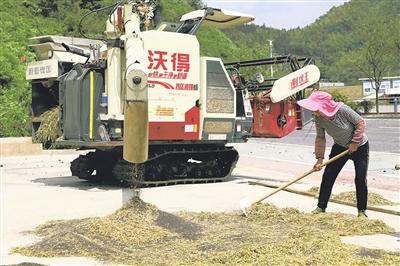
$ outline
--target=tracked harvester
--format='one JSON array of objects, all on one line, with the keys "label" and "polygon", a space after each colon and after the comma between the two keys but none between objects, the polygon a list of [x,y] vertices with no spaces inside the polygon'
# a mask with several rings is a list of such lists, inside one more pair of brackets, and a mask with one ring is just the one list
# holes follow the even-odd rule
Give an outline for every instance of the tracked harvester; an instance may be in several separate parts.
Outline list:
[{"label": "tracked harvester", "polygon": [[200,48],[195,33],[201,24],[225,28],[254,21],[254,17],[233,12],[210,8],[194,11],[183,16],[180,25],[175,32],[156,30],[141,31],[139,17],[133,5],[127,4],[113,7],[106,25],[106,38],[102,41],[89,39],[54,36],[37,37],[31,47],[37,54],[37,61],[29,63],[26,76],[32,82],[32,102],[31,106],[33,137],[43,123],[42,114],[50,109],[59,112],[59,125],[60,137],[55,141],[57,145],[72,146],[82,149],[95,150],[80,156],[71,163],[72,175],[85,179],[102,179],[117,180],[124,184],[151,185],[178,183],[211,182],[223,180],[230,175],[238,159],[238,152],[228,143],[245,142],[251,135],[253,116],[247,89],[235,87],[221,59],[200,56]]}]

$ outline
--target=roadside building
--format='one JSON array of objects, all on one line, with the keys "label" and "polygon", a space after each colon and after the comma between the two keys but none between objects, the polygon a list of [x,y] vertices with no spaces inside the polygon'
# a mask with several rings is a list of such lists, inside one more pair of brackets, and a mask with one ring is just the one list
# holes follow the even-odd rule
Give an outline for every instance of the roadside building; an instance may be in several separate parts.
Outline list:
[{"label": "roadside building", "polygon": [[321,82],[319,83],[320,87],[343,87],[345,84],[342,82]]},{"label": "roadside building", "polygon": [[[394,77],[383,77],[382,82],[379,89],[378,94],[381,97],[389,97],[400,96],[400,76],[396,76]],[[375,95],[375,84],[368,78],[361,78],[358,80],[362,81],[362,86],[363,96]]]}]

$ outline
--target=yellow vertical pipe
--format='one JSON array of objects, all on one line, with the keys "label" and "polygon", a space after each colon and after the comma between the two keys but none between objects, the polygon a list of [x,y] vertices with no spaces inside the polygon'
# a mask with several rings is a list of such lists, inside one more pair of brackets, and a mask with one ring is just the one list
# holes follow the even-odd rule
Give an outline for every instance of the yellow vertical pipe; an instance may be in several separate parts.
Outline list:
[{"label": "yellow vertical pipe", "polygon": [[89,138],[92,139],[93,139],[93,128],[94,104],[94,75],[93,71],[90,71],[90,93],[89,98],[90,98],[89,117]]},{"label": "yellow vertical pipe", "polygon": [[130,101],[126,103],[124,118],[124,135],[123,158],[132,163],[142,163],[148,160],[148,140],[149,136],[148,119],[148,101]]}]

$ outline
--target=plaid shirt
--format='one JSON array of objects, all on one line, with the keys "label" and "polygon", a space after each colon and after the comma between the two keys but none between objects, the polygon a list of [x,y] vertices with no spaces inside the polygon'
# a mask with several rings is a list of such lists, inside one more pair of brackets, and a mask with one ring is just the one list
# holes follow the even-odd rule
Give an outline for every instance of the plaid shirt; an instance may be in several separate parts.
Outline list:
[{"label": "plaid shirt", "polygon": [[343,147],[348,147],[351,142],[356,143],[361,146],[369,140],[365,134],[365,122],[360,115],[359,115],[347,105],[343,105],[336,114],[333,119],[329,119],[324,117],[315,117],[315,121],[316,129],[317,133],[315,143],[315,152],[316,158],[324,158],[326,140],[325,142],[325,132],[332,137],[335,143]]}]

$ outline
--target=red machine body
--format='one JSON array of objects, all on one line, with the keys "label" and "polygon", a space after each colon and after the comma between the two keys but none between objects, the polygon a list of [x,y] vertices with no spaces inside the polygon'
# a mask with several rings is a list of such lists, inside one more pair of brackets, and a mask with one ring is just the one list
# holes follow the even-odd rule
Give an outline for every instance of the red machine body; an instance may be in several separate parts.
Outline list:
[{"label": "red machine body", "polygon": [[[298,117],[301,112],[300,108],[297,105],[294,101],[286,100],[276,103],[272,103],[270,97],[253,97],[251,101],[253,113],[253,130],[252,135],[256,137],[271,137],[280,138],[285,136],[297,129],[301,129],[301,117]],[[296,113],[296,107],[299,110]]]},{"label": "red machine body", "polygon": [[[252,136],[257,137],[272,137],[279,138],[287,135],[295,130],[303,128],[303,111],[301,107],[297,105],[296,101],[305,98],[305,89],[310,87],[318,82],[320,75],[319,69],[313,64],[313,58],[297,58],[289,55],[263,59],[229,63],[225,64],[233,77],[233,83],[238,90],[243,90],[248,91],[253,115],[252,132]],[[277,75],[281,77],[271,77],[265,80],[262,72],[256,72],[253,77],[248,78],[249,69],[262,66],[271,66],[279,64],[282,70],[286,66],[290,66]],[[241,72],[243,68],[247,68],[246,71]],[[259,71],[259,69],[254,70]]]}]

